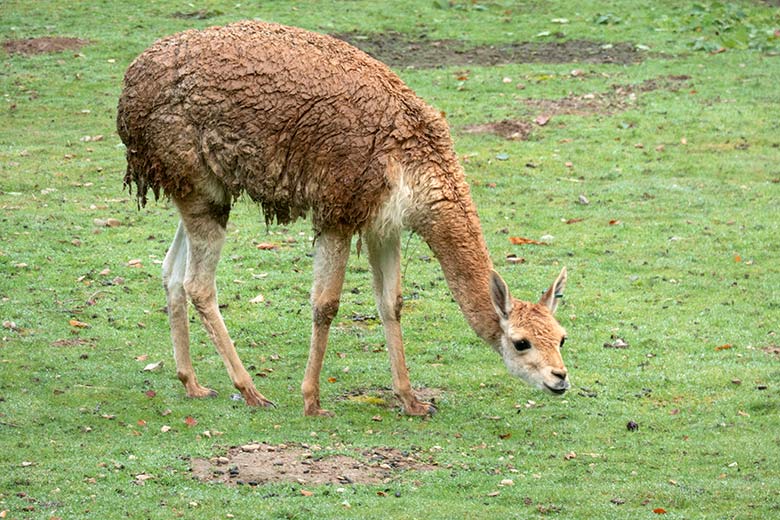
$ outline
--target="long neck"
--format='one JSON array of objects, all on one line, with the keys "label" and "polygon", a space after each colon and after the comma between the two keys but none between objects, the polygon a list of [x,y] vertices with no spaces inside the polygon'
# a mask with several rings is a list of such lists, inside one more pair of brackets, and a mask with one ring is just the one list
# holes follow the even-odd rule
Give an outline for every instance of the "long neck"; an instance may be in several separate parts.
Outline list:
[{"label": "long neck", "polygon": [[468,186],[459,174],[455,177],[438,177],[438,181],[444,183],[427,193],[426,199],[437,201],[424,203],[426,216],[414,230],[423,237],[436,256],[442,267],[448,286],[472,329],[493,347],[497,348],[501,332],[497,315],[493,307],[489,292],[489,283],[492,266],[476,210],[470,196]]}]

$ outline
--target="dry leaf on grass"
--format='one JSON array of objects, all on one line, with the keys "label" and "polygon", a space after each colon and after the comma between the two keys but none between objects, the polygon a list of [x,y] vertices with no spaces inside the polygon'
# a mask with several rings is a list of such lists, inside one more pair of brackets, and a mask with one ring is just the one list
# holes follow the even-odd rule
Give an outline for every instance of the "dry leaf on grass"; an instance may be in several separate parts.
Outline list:
[{"label": "dry leaf on grass", "polygon": [[548,243],[527,238],[523,237],[509,237],[509,241],[514,245],[523,245],[527,244],[538,245],[548,245]]}]

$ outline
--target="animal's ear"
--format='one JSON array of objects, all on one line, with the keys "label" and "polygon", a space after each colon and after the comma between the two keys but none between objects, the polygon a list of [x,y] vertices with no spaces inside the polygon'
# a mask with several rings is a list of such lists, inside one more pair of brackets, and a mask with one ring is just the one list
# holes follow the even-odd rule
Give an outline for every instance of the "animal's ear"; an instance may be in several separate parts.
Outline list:
[{"label": "animal's ear", "polygon": [[554,313],[557,307],[558,301],[563,295],[563,290],[564,290],[567,278],[567,272],[565,267],[564,267],[554,282],[540,299],[539,303],[547,307],[550,311]]},{"label": "animal's ear", "polygon": [[490,278],[490,292],[491,300],[496,311],[500,318],[504,319],[508,319],[513,307],[512,300],[507,285],[501,277],[496,271],[492,271]]}]

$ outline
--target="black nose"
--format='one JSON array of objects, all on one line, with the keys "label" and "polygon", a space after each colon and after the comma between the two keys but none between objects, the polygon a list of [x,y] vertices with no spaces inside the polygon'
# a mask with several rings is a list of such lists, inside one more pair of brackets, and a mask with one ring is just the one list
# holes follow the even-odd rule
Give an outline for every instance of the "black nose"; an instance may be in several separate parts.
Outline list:
[{"label": "black nose", "polygon": [[550,371],[552,372],[551,373],[557,377],[562,380],[565,380],[567,376],[567,371],[564,369],[554,369]]}]

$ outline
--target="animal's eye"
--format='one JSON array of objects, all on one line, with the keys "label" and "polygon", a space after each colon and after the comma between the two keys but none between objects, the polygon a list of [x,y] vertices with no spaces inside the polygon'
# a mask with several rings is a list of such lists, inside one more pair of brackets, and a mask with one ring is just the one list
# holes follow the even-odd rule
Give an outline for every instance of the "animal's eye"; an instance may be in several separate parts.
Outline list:
[{"label": "animal's eye", "polygon": [[518,351],[523,351],[527,350],[531,348],[531,346],[530,342],[526,339],[522,339],[513,341],[514,348]]},{"label": "animal's eye", "polygon": [[566,337],[563,337],[560,342],[559,348],[563,349],[566,339]]}]

